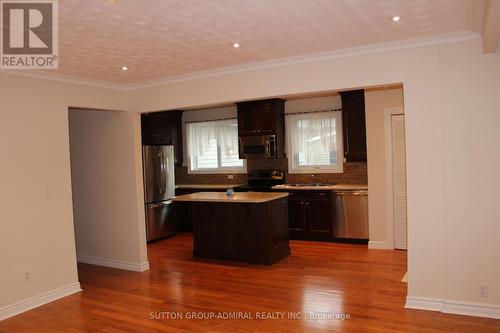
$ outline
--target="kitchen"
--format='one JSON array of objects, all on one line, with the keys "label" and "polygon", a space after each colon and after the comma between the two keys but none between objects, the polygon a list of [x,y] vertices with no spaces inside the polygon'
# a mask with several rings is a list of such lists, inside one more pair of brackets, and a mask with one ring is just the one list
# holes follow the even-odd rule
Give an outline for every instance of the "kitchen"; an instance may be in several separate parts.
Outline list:
[{"label": "kitchen", "polygon": [[[144,146],[144,168],[148,170],[148,149],[154,149],[163,144],[173,145],[171,158],[168,191],[159,199],[147,198],[146,213],[148,242],[170,237],[178,233],[193,231],[193,224],[198,225],[193,217],[193,201],[205,201],[215,205],[215,201],[237,201],[245,192],[288,193],[287,226],[287,237],[292,240],[300,240],[369,244],[368,179],[365,109],[365,90],[355,90],[302,96],[289,96],[284,99],[277,98],[243,102],[204,109],[179,110],[142,114],[142,142]],[[393,92],[402,106],[402,90],[399,86],[386,89],[375,89],[375,93]],[[294,159],[287,159],[286,149],[293,149]],[[303,122],[310,122],[312,130],[307,130]],[[157,203],[164,199],[168,199],[165,206]],[[194,230],[195,240],[200,238]],[[226,223],[232,223],[230,215]],[[145,185],[149,177],[145,175]],[[146,196],[149,191],[146,184]]]}]

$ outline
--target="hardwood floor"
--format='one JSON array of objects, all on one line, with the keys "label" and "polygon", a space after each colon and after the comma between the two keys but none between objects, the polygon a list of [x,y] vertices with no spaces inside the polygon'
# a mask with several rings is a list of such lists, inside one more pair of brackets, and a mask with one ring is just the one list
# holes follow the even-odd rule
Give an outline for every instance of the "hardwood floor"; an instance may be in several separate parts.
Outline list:
[{"label": "hardwood floor", "polygon": [[[242,264],[196,260],[192,259],[192,240],[190,234],[181,234],[167,240],[148,245],[151,270],[143,273],[131,272],[83,264],[79,265],[79,277],[84,291],[0,322],[0,332],[106,332],[110,333],[131,332],[407,332],[500,333],[500,320],[478,318],[404,309],[406,285],[400,281],[406,270],[406,252],[399,251],[367,250],[366,246],[298,241],[291,241],[292,255],[271,266],[257,266]],[[222,320],[185,319],[193,312],[203,315],[216,314],[225,315],[236,312],[256,318],[261,312],[289,315],[299,312],[305,315],[312,311],[318,314],[341,313],[348,314],[351,319],[295,320],[286,318],[266,319],[236,319]],[[181,320],[173,318],[174,314],[185,317]]]}]

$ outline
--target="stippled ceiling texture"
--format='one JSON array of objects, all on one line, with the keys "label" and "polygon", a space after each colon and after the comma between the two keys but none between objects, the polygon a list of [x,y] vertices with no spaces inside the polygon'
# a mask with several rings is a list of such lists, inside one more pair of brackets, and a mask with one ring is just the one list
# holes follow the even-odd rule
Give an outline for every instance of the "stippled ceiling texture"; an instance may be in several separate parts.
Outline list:
[{"label": "stippled ceiling texture", "polygon": [[[474,14],[482,4],[481,0],[139,0],[59,0],[59,73],[81,77],[123,83],[136,83],[242,64],[336,50],[370,44],[465,30],[479,30]],[[395,15],[401,15],[401,22],[395,23],[389,19]],[[236,49],[231,46],[236,41],[242,46]],[[128,71],[121,71],[122,64],[130,67]]]}]

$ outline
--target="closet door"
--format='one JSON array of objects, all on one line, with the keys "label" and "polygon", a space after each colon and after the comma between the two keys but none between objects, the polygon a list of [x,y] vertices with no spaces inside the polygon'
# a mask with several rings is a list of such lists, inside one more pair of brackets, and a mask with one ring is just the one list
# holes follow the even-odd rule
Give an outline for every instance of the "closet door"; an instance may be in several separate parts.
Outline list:
[{"label": "closet door", "polygon": [[406,162],[406,155],[405,148],[406,144],[405,135],[405,128],[404,115],[391,115],[391,122],[392,168],[393,198],[394,234],[395,246],[396,249],[407,249],[407,203]]}]

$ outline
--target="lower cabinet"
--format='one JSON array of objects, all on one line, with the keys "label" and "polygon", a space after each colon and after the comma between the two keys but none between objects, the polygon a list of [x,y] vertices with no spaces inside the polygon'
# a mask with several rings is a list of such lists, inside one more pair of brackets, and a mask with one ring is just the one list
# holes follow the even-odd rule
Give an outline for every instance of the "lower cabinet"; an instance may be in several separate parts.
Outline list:
[{"label": "lower cabinet", "polygon": [[331,191],[301,191],[291,191],[289,198],[289,233],[291,239],[318,240],[322,240],[326,241],[333,240],[332,230],[333,230],[333,216],[334,203]]},{"label": "lower cabinet", "polygon": [[306,235],[307,229],[305,201],[304,200],[296,199],[291,196],[289,199],[289,232],[291,238],[298,237],[303,237]]},{"label": "lower cabinet", "polygon": [[189,203],[191,210],[191,218],[193,222],[194,247],[193,252],[195,258],[209,258],[263,264],[271,264],[290,254],[287,217],[288,211],[286,197],[263,203],[228,203],[194,202]]},{"label": "lower cabinet", "polygon": [[[174,202],[175,207],[176,231],[180,232],[185,231],[192,232],[193,228],[191,220],[190,215],[189,203],[183,202]],[[178,188],[174,191],[176,196],[193,193],[207,191],[206,189],[186,188]],[[225,192],[225,189],[210,189],[209,191],[214,192]]]}]

